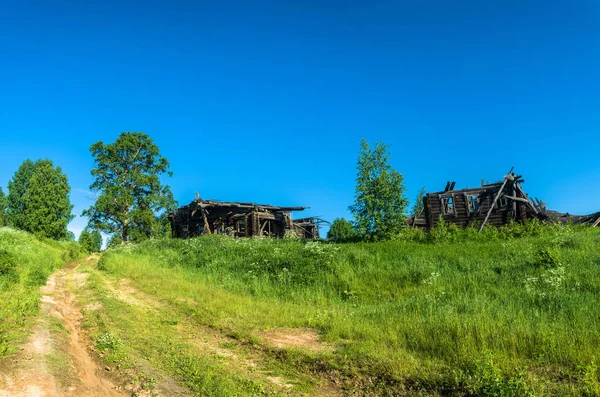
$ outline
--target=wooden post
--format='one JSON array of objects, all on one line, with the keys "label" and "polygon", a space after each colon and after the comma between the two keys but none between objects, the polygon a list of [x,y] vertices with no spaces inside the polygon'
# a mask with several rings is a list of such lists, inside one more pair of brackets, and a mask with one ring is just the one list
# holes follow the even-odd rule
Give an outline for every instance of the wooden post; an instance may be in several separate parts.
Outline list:
[{"label": "wooden post", "polygon": [[510,172],[505,176],[505,180],[502,185],[498,193],[494,199],[490,208],[486,216],[484,221],[481,226],[479,232],[481,232],[482,231],[490,216],[492,212],[495,207],[497,201],[500,196],[501,195],[504,188],[509,179],[512,179]]},{"label": "wooden post", "polygon": [[517,217],[517,211],[516,190],[516,182],[513,182],[513,219],[516,219]]},{"label": "wooden post", "polygon": [[210,226],[207,219],[206,212],[203,208],[202,210],[203,217],[204,223],[204,229],[203,234],[211,234]]}]

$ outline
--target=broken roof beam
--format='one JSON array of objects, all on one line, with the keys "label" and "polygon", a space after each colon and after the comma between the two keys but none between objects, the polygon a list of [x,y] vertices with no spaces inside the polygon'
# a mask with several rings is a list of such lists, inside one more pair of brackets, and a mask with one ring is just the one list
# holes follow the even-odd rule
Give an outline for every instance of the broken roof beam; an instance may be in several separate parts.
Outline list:
[{"label": "broken roof beam", "polygon": [[256,208],[264,210],[277,211],[302,211],[311,207],[295,206],[277,206],[258,204],[251,203],[233,202],[224,202],[205,200],[197,200],[191,204],[202,208],[213,207],[226,207],[248,209],[254,209]]}]

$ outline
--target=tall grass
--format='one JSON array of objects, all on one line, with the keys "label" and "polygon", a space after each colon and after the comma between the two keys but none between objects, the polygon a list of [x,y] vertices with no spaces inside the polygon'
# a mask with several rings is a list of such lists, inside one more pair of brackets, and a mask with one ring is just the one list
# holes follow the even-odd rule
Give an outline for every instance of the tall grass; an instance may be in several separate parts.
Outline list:
[{"label": "tall grass", "polygon": [[41,240],[27,233],[5,228],[0,228],[0,357],[13,353],[16,349],[17,342],[21,341],[25,335],[25,329],[32,317],[38,310],[40,298],[39,288],[45,284],[49,275],[62,264],[79,256],[81,252],[77,243],[71,242],[58,242],[50,240]]},{"label": "tall grass", "polygon": [[600,316],[596,313],[600,303],[600,232],[596,229],[526,225],[476,234],[471,231],[439,230],[431,238],[414,235],[389,242],[337,244],[288,240],[237,240],[216,236],[187,240],[159,240],[110,251],[101,259],[101,269],[120,276],[133,278],[140,288],[176,302],[184,298],[196,300],[199,305],[186,308],[199,322],[211,325],[243,338],[252,338],[255,330],[276,327],[314,327],[322,333],[325,340],[336,346],[336,352],[320,358],[320,363],[359,379],[367,378],[383,390],[484,395],[586,395],[600,389],[596,363],[600,353]]}]

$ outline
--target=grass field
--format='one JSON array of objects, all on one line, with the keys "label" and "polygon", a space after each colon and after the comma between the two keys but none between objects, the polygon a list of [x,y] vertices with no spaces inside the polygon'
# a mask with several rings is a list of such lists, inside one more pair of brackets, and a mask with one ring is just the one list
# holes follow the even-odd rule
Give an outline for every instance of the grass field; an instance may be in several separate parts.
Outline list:
[{"label": "grass field", "polygon": [[[298,370],[308,374],[326,374],[339,380],[347,393],[394,395],[479,395],[484,396],[543,395],[600,395],[598,360],[600,352],[600,230],[568,227],[541,228],[534,225],[478,234],[471,231],[438,230],[428,239],[414,233],[394,242],[334,244],[288,240],[234,240],[216,235],[190,240],[159,240],[105,252],[98,267],[109,277],[131,279],[134,287],[174,308],[170,314],[175,322],[185,317],[195,324],[219,331],[242,344],[264,345],[261,331],[277,328],[316,329],[325,344],[334,347],[315,354],[299,351],[273,354],[274,365]],[[180,379],[193,383],[193,371],[187,372],[183,360],[180,368],[173,368]],[[123,343],[127,343],[127,325],[119,325]]]},{"label": "grass field", "polygon": [[49,275],[62,264],[81,256],[81,251],[77,243],[69,242],[58,242],[45,239],[41,240],[27,233],[13,230],[8,228],[0,228],[0,358],[16,351],[17,344],[23,340],[27,333],[27,329],[38,310],[40,301],[40,293],[39,288],[45,284]]}]

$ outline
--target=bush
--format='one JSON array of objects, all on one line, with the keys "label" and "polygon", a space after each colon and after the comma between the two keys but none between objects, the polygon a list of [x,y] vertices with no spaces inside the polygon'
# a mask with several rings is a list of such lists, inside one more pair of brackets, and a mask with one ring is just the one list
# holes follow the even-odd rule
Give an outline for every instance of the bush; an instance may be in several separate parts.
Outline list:
[{"label": "bush", "polygon": [[477,362],[472,372],[466,379],[467,387],[468,392],[474,396],[489,397],[512,397],[516,396],[527,397],[533,397],[534,393],[526,382],[524,372],[518,372],[510,374],[506,374],[493,363],[492,355],[485,359]]},{"label": "bush", "polygon": [[328,230],[327,238],[337,242],[341,242],[352,241],[357,238],[357,234],[350,222],[343,218],[336,218],[333,222],[329,231]]},{"label": "bush", "polygon": [[84,255],[84,251],[80,244],[73,241],[64,243],[66,248],[62,255],[62,259],[64,262],[68,262],[76,260],[80,258]]},{"label": "bush", "polygon": [[535,265],[548,269],[553,268],[560,266],[560,255],[559,251],[555,248],[551,247],[546,247],[548,248],[544,248],[537,252],[535,261]]},{"label": "bush", "polygon": [[5,250],[0,250],[0,277],[7,277],[16,273],[16,262],[17,264],[16,258],[12,254]]}]

